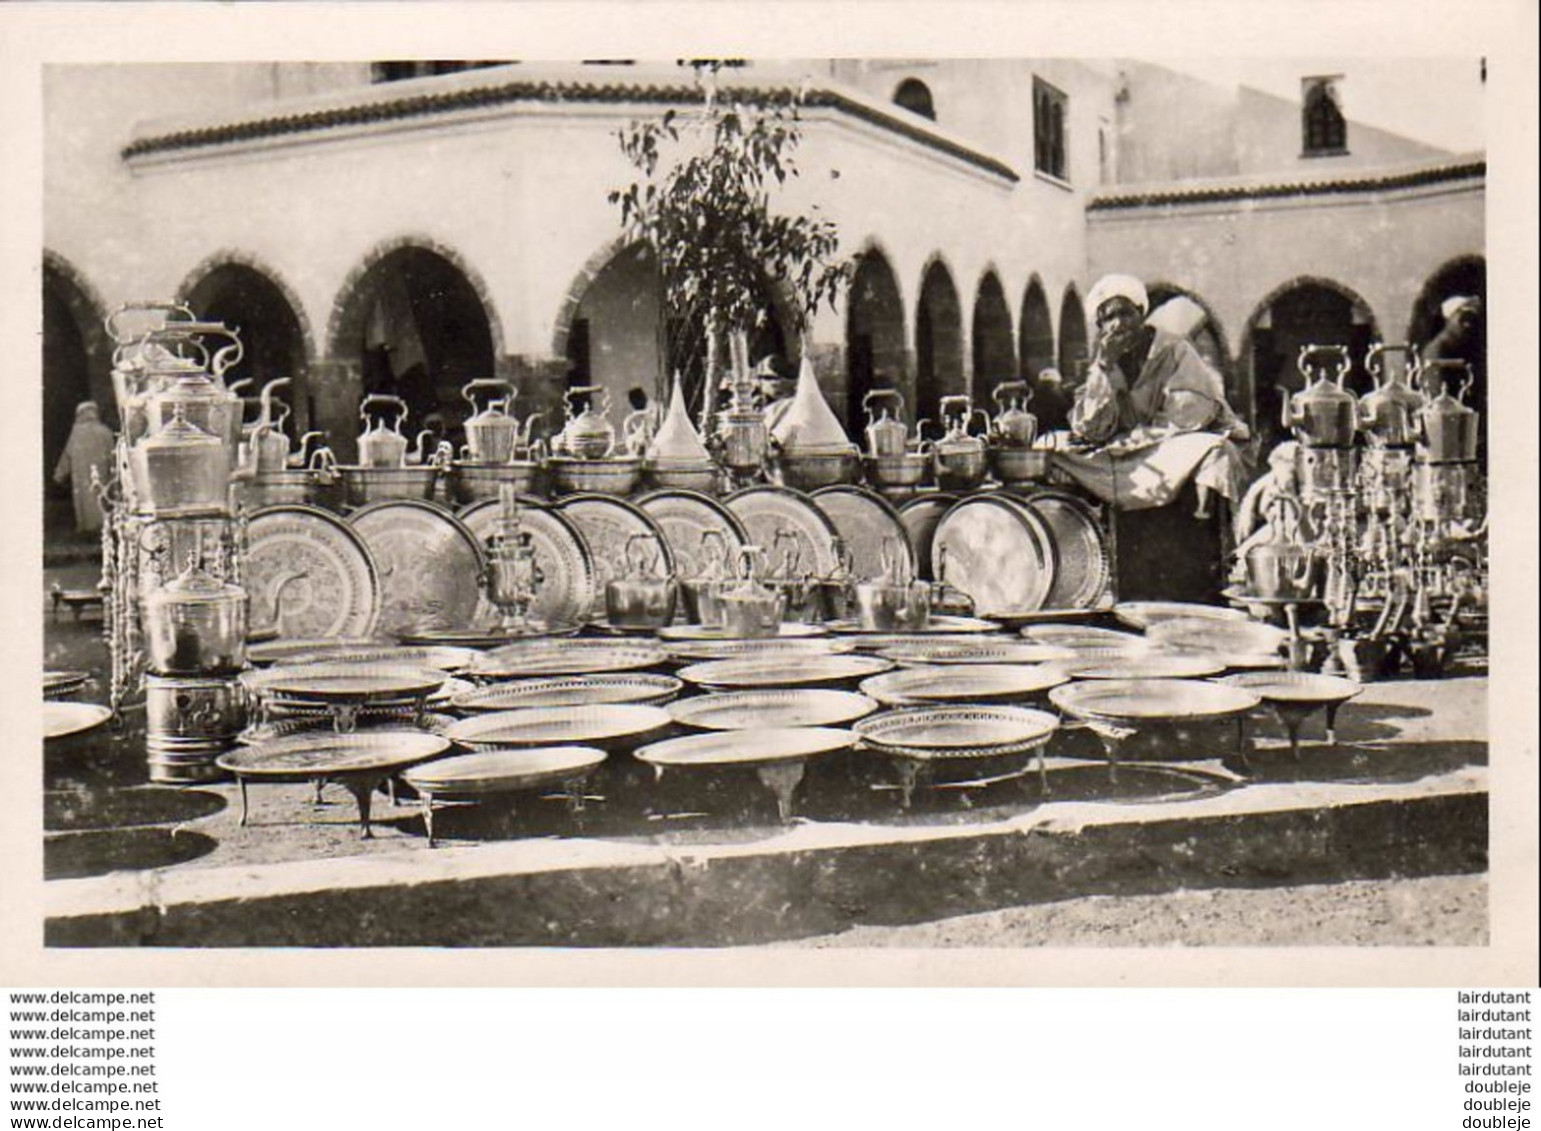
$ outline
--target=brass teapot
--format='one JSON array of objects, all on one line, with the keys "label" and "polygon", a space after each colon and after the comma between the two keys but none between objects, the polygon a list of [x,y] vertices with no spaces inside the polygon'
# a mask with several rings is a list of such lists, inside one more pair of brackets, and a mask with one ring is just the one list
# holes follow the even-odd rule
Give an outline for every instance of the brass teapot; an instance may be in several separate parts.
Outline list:
[{"label": "brass teapot", "polygon": [[[567,419],[563,429],[551,444],[554,453],[580,459],[605,459],[613,455],[616,445],[616,433],[608,418],[611,402],[609,392],[602,386],[576,386],[568,389],[564,396]],[[574,397],[586,397],[585,407],[580,412],[574,412]]]},{"label": "brass teapot", "polygon": [[722,608],[718,599],[723,588],[732,578],[732,565],[727,538],[722,529],[713,527],[702,530],[701,534],[695,572],[692,576],[680,578],[678,584],[680,596],[684,606],[684,615],[690,623],[719,627],[722,623]]},{"label": "brass teapot", "polygon": [[893,537],[885,537],[881,552],[881,572],[879,577],[858,583],[853,587],[857,618],[863,630],[883,632],[922,630],[929,621],[931,604],[931,585],[914,578],[906,567],[906,560]]},{"label": "brass teapot", "polygon": [[[362,399],[359,412],[365,427],[357,441],[359,465],[366,468],[400,468],[406,466],[408,442],[402,430],[408,410],[406,402],[399,397],[383,394],[371,394]],[[394,411],[394,415],[387,427],[387,412],[373,414],[372,410],[381,408]]]},{"label": "brass teapot", "polygon": [[984,477],[987,463],[987,447],[984,439],[968,432],[975,417],[984,415],[982,410],[975,409],[969,395],[953,395],[940,398],[940,413],[945,435],[934,442],[932,450],[937,484],[943,490],[965,490],[977,487]]},{"label": "brass teapot", "polygon": [[745,545],[740,548],[736,565],[737,581],[722,588],[718,598],[722,611],[722,626],[725,635],[730,637],[761,638],[778,636],[782,615],[783,596],[760,581],[756,573],[757,563],[763,571],[765,560],[764,548],[754,545]]},{"label": "brass teapot", "polygon": [[[509,462],[514,458],[521,439],[521,430],[518,420],[508,412],[518,391],[511,382],[493,378],[479,378],[471,381],[461,388],[461,395],[470,405],[472,414],[464,423],[467,453],[471,462],[500,464]],[[485,408],[478,406],[477,391],[499,391],[505,395],[499,398],[488,398]]]},{"label": "brass teapot", "polygon": [[253,430],[249,443],[254,455],[256,471],[263,474],[287,468],[291,443],[281,427],[291,413],[289,406],[281,401],[277,402],[279,413],[275,420],[273,392],[276,388],[290,385],[290,379],[285,377],[272,380],[263,387],[260,396],[261,411],[258,422]]},{"label": "brass teapot", "polygon": [[[1300,373],[1309,380],[1314,369],[1318,379],[1308,387],[1282,399],[1281,418],[1283,426],[1292,430],[1299,442],[1310,447],[1349,448],[1353,446],[1359,419],[1358,401],[1342,387],[1351,366],[1348,349],[1344,346],[1307,344],[1301,348],[1297,362]],[[1312,365],[1312,358],[1336,358],[1336,373],[1329,378],[1326,365]]]},{"label": "brass teapot", "polygon": [[1026,407],[1033,395],[1027,381],[1004,381],[995,386],[991,396],[999,410],[991,422],[990,433],[992,441],[999,446],[1009,448],[1031,448],[1038,435],[1038,420]]},{"label": "brass teapot", "polygon": [[[1447,359],[1427,362],[1423,371],[1431,372],[1441,385],[1440,392],[1420,410],[1417,417],[1418,459],[1425,463],[1468,463],[1476,460],[1480,415],[1463,403],[1472,383],[1473,375],[1469,365],[1464,361]],[[1458,373],[1462,378],[1455,396],[1451,395],[1447,376]]]},{"label": "brass teapot", "polygon": [[865,433],[869,454],[874,460],[906,455],[908,443],[908,430],[904,422],[904,397],[898,389],[875,389],[866,393],[862,400],[862,407],[867,419]]},{"label": "brass teapot", "polygon": [[139,513],[159,517],[222,513],[227,507],[233,449],[217,437],[200,429],[186,418],[184,404],[173,404],[171,421],[158,431],[142,439],[129,452],[129,463],[134,487],[136,507]]},{"label": "brass teapot", "polygon": [[1404,354],[1407,370],[1415,381],[1419,372],[1417,354],[1407,344],[1377,344],[1370,349],[1366,357],[1366,369],[1377,384],[1375,389],[1360,399],[1361,427],[1370,443],[1375,447],[1404,448],[1412,446],[1417,433],[1417,415],[1424,405],[1426,399],[1398,371],[1385,365],[1382,359],[1388,353]]},{"label": "brass teapot", "polygon": [[[620,628],[662,628],[673,621],[679,586],[673,576],[659,573],[659,567],[663,560],[663,551],[656,535],[650,532],[636,532],[627,537],[624,554],[624,575],[607,582],[605,600],[608,625]],[[658,548],[651,561],[640,551],[644,544],[651,541]]]},{"label": "brass teapot", "polygon": [[1292,496],[1280,495],[1268,508],[1270,538],[1246,550],[1245,565],[1251,595],[1267,599],[1304,599],[1312,596],[1315,572],[1315,558],[1301,534],[1301,506]]}]

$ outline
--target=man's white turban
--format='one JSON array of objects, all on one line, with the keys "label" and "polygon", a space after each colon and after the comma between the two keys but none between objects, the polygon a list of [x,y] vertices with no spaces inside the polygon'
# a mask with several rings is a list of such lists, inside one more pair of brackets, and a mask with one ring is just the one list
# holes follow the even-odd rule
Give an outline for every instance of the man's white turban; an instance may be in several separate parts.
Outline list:
[{"label": "man's white turban", "polygon": [[1149,301],[1145,287],[1138,279],[1128,275],[1112,274],[1100,278],[1089,292],[1087,307],[1094,320],[1097,312],[1105,302],[1116,297],[1126,298],[1144,315],[1149,311]]},{"label": "man's white turban", "polygon": [[1463,296],[1459,295],[1450,297],[1442,303],[1440,308],[1442,316],[1447,321],[1451,320],[1462,308],[1469,308],[1475,311],[1480,311],[1481,302],[1476,296]]}]

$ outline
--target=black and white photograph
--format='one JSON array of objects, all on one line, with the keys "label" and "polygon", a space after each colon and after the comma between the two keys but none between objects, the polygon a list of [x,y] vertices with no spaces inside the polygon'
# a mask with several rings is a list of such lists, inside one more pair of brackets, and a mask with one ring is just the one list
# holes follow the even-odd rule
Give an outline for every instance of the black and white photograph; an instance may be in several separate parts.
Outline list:
[{"label": "black and white photograph", "polygon": [[782,58],[69,63],[43,68],[42,380],[45,943],[51,947],[716,947],[1483,946],[1489,938],[1488,706],[1490,413],[1485,138],[1485,60],[1046,58]]}]

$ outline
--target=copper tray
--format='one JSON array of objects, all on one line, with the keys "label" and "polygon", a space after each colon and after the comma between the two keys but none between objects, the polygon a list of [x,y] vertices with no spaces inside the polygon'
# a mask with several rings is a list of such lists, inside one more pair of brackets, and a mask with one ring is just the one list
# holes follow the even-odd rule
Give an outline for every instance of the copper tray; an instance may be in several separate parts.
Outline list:
[{"label": "copper tray", "polygon": [[[727,508],[741,521],[752,543],[763,547],[768,554],[777,553],[775,540],[778,530],[790,531],[795,538],[800,553],[800,570],[818,577],[828,577],[836,572],[838,565],[834,542],[838,534],[836,527],[808,495],[787,487],[767,485],[747,488],[730,495],[726,501]],[[781,563],[773,558],[772,567],[779,570]]]},{"label": "copper tray", "polygon": [[88,672],[45,671],[43,678],[43,695],[45,700],[60,699],[77,693],[89,683],[92,677]]},{"label": "copper tray", "polygon": [[748,729],[843,725],[864,717],[877,709],[878,703],[862,694],[829,689],[761,689],[704,695],[671,704],[667,710],[676,723],[700,729],[740,731]]},{"label": "copper tray", "polygon": [[695,578],[704,575],[708,563],[701,559],[702,536],[709,530],[720,530],[726,545],[729,568],[736,559],[737,550],[749,542],[749,536],[737,516],[716,500],[701,493],[678,489],[662,489],[643,494],[635,504],[659,526],[667,540],[679,578]]},{"label": "copper tray", "polygon": [[603,619],[607,612],[605,594],[607,584],[624,576],[627,570],[626,553],[628,539],[637,534],[650,536],[660,556],[657,573],[676,577],[676,565],[670,544],[662,528],[647,513],[628,501],[614,496],[585,493],[569,495],[556,505],[555,510],[569,519],[580,531],[592,557],[596,578],[596,595],[583,620]]},{"label": "copper tray", "polygon": [[286,505],[260,509],[251,515],[247,525],[247,550],[243,563],[243,582],[250,598],[249,627],[258,632],[274,626],[286,637],[332,637],[367,638],[375,634],[382,608],[380,576],[371,550],[351,527],[327,511],[312,506]]},{"label": "copper tray", "polygon": [[394,646],[391,641],[376,637],[282,637],[273,640],[247,646],[247,657],[256,666],[293,662],[296,657],[305,656],[334,649],[347,650]]},{"label": "copper tray", "polygon": [[[581,532],[571,519],[541,501],[519,497],[521,531],[529,534],[542,579],[530,607],[529,616],[549,626],[566,627],[572,631],[588,619],[597,602],[603,612],[603,587],[599,584],[591,551]],[[501,512],[498,500],[488,500],[462,509],[459,516],[484,548],[497,533]],[[496,624],[497,612],[483,596],[473,623],[479,626]],[[479,646],[495,646],[502,640]]]},{"label": "copper tray", "polygon": [[450,706],[458,710],[472,712],[500,711],[523,708],[629,703],[660,705],[672,699],[683,686],[682,681],[672,676],[640,673],[620,673],[582,676],[566,676],[521,680],[462,691],[451,698]]},{"label": "copper tray", "polygon": [[1361,693],[1362,685],[1348,679],[1320,674],[1300,672],[1252,672],[1225,677],[1217,682],[1250,691],[1270,703],[1324,704],[1345,702]]},{"label": "copper tray", "polygon": [[678,675],[687,682],[707,687],[740,688],[788,687],[854,681],[892,669],[892,662],[882,658],[852,655],[806,656],[772,656],[709,661],[681,668]]},{"label": "copper tray", "polygon": [[383,634],[462,629],[472,624],[482,595],[481,579],[484,561],[479,541],[468,527],[444,507],[418,500],[396,499],[373,503],[353,512],[347,521],[366,543],[379,571],[383,596],[378,630]]},{"label": "copper tray", "polygon": [[899,517],[905,528],[915,557],[918,574],[923,580],[933,580],[932,559],[932,545],[937,525],[947,510],[958,501],[958,496],[947,493],[933,493],[921,495],[905,502],[898,507]]},{"label": "copper tray", "polygon": [[447,678],[443,670],[379,663],[324,662],[311,664],[274,667],[262,672],[247,673],[241,681],[263,697],[282,702],[317,703],[369,703],[426,698],[443,685]]},{"label": "copper tray", "polygon": [[888,706],[896,706],[959,702],[981,703],[1025,698],[1046,691],[1067,681],[1069,677],[1056,665],[1046,664],[1026,665],[981,664],[907,668],[890,672],[862,681],[860,686],[863,693]]},{"label": "copper tray", "polygon": [[766,728],[750,731],[725,731],[697,734],[667,740],[639,748],[634,754],[638,760],[660,767],[708,766],[793,761],[848,748],[854,744],[855,738],[849,731],[822,727],[788,727],[784,728]]},{"label": "copper tray", "polygon": [[993,617],[1032,612],[1044,607],[1054,582],[1055,560],[1051,534],[1040,516],[1021,500],[1001,492],[971,495],[950,508],[937,525],[932,547],[933,574],[944,576],[948,585],[971,597],[978,615]]},{"label": "copper tray", "polygon": [[1114,723],[1161,722],[1229,717],[1249,712],[1261,703],[1260,695],[1246,689],[1208,681],[1171,679],[1078,682],[1061,686],[1049,692],[1051,702],[1065,712],[1084,719]]},{"label": "copper tray", "polygon": [[477,678],[505,679],[542,675],[576,675],[639,670],[667,663],[668,654],[654,645],[602,639],[520,642],[499,647],[477,658],[469,672]]},{"label": "copper tray", "polygon": [[889,711],[858,722],[853,729],[867,746],[885,752],[920,758],[951,758],[982,757],[1024,752],[1045,744],[1059,727],[1059,720],[1048,711],[1012,706],[959,706],[916,707]]},{"label": "copper tray", "polygon": [[1274,653],[1287,643],[1289,633],[1274,626],[1247,620],[1234,620],[1205,617],[1164,620],[1152,624],[1146,631],[1146,638],[1166,648],[1175,650],[1247,655]]},{"label": "copper tray", "polygon": [[[966,647],[975,645],[981,642],[983,634],[969,633],[918,634],[912,633],[876,633],[833,637],[834,641],[848,645],[859,651],[873,653],[879,653],[892,648],[906,648],[917,643],[925,646],[956,645]],[[990,640],[1004,641],[1005,637],[989,637]]]},{"label": "copper tray", "polygon": [[882,650],[879,655],[904,665],[930,664],[1033,664],[1074,659],[1073,654],[1065,649],[1018,640],[1004,639],[999,641],[976,640],[961,644],[946,642],[910,641]]},{"label": "copper tray", "polygon": [[858,620],[846,618],[825,622],[825,628],[835,633],[860,636],[880,636],[898,641],[940,635],[968,635],[993,633],[999,631],[999,625],[993,621],[981,618],[951,615],[934,615],[929,618],[925,627],[904,633],[864,629]]},{"label": "copper tray", "polygon": [[1244,621],[1249,618],[1244,610],[1227,607],[1179,602],[1137,601],[1114,604],[1112,611],[1116,618],[1130,627],[1145,630],[1154,624],[1168,620],[1197,618],[1230,621]]},{"label": "copper tray", "polygon": [[444,798],[468,797],[561,785],[587,774],[604,762],[607,756],[603,750],[586,746],[553,746],[513,750],[498,750],[457,756],[414,767],[403,774],[403,780],[421,793]]},{"label": "copper tray", "polygon": [[748,657],[772,657],[825,656],[848,653],[856,650],[854,641],[825,637],[784,639],[774,638],[668,643],[665,647],[671,658],[678,660],[712,660]]},{"label": "copper tray", "polygon": [[318,730],[274,739],[223,754],[216,759],[216,765],[240,776],[295,780],[306,780],[346,774],[388,770],[424,761],[450,748],[448,739],[439,735],[405,730],[379,730],[340,734]]},{"label": "copper tray", "polygon": [[60,739],[92,730],[108,721],[113,713],[108,707],[97,704],[75,702],[45,701],[43,705],[43,733],[45,741]]},{"label": "copper tray", "polygon": [[1093,649],[1112,654],[1120,650],[1134,655],[1150,652],[1151,646],[1147,638],[1124,631],[1086,625],[1042,624],[1026,626],[1020,630],[1021,637],[1031,642],[1066,648],[1076,651]]},{"label": "copper tray", "polygon": [[851,554],[853,575],[860,581],[884,577],[883,558],[885,541],[890,541],[900,560],[898,564],[904,578],[916,577],[916,559],[907,529],[898,511],[881,496],[858,486],[834,485],[817,489],[810,494],[811,500],[832,523]]},{"label": "copper tray", "polygon": [[1057,665],[1074,679],[1100,680],[1195,679],[1216,675],[1225,669],[1225,665],[1214,657],[1196,653],[1185,655],[1155,652],[1142,656],[1105,659],[1088,659],[1080,657]]},{"label": "copper tray", "polygon": [[461,746],[473,750],[579,744],[603,746],[627,743],[671,726],[670,715],[660,707],[631,704],[609,704],[572,707],[528,708],[482,714],[461,720],[446,730],[445,736]]},{"label": "copper tray", "polygon": [[[421,716],[421,724],[416,721],[419,717],[415,707],[397,709],[380,709],[378,713],[362,715],[357,721],[355,733],[369,733],[381,731],[442,734],[443,730],[456,721],[453,716],[431,713]],[[334,732],[335,726],[329,714],[306,713],[302,715],[283,716],[247,726],[234,738],[237,743],[248,746],[298,734],[320,731]]]}]

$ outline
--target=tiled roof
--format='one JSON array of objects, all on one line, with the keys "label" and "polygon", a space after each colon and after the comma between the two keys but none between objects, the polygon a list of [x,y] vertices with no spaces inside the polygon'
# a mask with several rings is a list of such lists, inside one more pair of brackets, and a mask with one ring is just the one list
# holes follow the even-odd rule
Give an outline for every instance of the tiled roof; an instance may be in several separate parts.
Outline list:
[{"label": "tiled roof", "polygon": [[[155,154],[215,147],[271,138],[525,102],[544,103],[645,103],[661,105],[691,105],[701,102],[701,92],[691,84],[554,82],[525,80],[459,88],[403,97],[362,99],[351,104],[236,121],[137,138],[122,150],[124,160]],[[833,109],[941,152],[1014,184],[1021,179],[1009,165],[936,132],[923,123],[907,121],[908,113],[892,114],[832,89],[813,88],[802,101],[805,107]],[[789,101],[791,89],[766,86],[722,86],[718,98],[763,104]]]},{"label": "tiled roof", "polygon": [[1087,200],[1087,212],[1109,211],[1171,205],[1201,204],[1326,195],[1349,195],[1419,187],[1455,181],[1486,178],[1486,163],[1484,157],[1393,171],[1384,169],[1348,172],[1335,177],[1269,181],[1189,183],[1175,182],[1120,191],[1116,189],[1100,192]]}]

